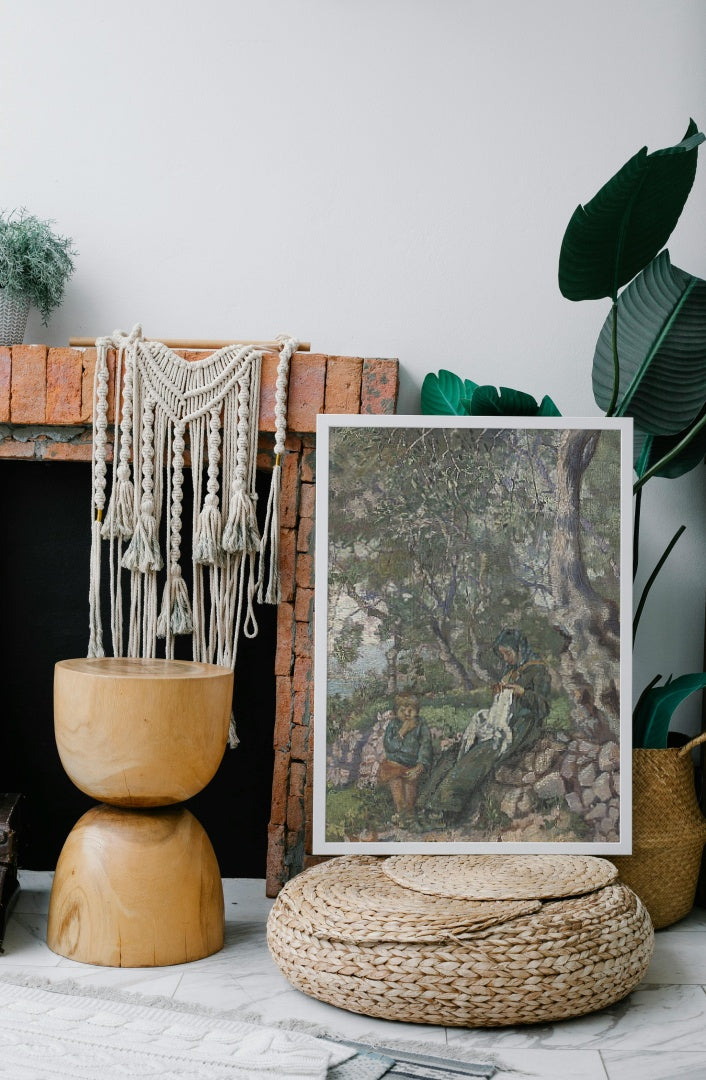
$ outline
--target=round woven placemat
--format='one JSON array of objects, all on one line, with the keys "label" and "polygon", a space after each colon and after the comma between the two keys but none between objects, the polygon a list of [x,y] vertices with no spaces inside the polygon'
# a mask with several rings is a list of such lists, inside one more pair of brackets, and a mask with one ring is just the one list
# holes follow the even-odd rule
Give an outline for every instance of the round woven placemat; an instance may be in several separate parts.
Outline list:
[{"label": "round woven placemat", "polygon": [[617,879],[617,870],[610,861],[592,856],[558,854],[540,855],[406,855],[392,856],[383,862],[383,871],[394,881],[405,888],[440,897],[479,900],[503,900],[544,899],[581,895],[606,886]]},{"label": "round woven placemat", "polygon": [[369,943],[378,942],[439,942],[464,939],[482,930],[540,910],[540,900],[498,901],[455,899],[416,892],[398,884],[385,874],[382,859],[372,856],[345,856],[336,860],[334,874],[326,863],[295,877],[281,895],[283,904],[289,906],[301,927],[305,927],[312,936],[343,942]]}]

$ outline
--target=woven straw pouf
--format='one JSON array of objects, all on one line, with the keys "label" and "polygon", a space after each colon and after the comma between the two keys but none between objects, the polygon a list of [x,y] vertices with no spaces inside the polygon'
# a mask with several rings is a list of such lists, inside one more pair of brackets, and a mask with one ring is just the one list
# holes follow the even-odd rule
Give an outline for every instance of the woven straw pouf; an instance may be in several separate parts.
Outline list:
[{"label": "woven straw pouf", "polygon": [[487,856],[342,856],[305,871],[284,885],[269,915],[267,931],[269,949],[282,972],[296,988],[316,998],[353,1012],[389,1019],[448,1026],[495,1026],[544,1022],[574,1017],[605,1007],[625,997],[643,977],[653,951],[654,933],[645,907],[630,889],[616,882],[616,870],[607,860],[578,856]]}]

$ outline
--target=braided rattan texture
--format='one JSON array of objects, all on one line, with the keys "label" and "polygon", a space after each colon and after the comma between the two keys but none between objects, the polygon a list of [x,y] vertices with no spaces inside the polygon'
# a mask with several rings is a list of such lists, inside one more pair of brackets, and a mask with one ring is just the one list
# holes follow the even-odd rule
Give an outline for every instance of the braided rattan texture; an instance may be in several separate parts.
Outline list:
[{"label": "braided rattan texture", "polygon": [[5,289],[0,289],[0,345],[5,346],[23,343],[30,304],[28,299],[9,296]]},{"label": "braided rattan texture", "polygon": [[407,855],[393,856],[386,860],[383,867],[385,873],[400,885],[420,892],[439,896],[480,900],[544,899],[580,895],[608,885],[618,879],[615,867],[604,859],[589,856],[567,855],[494,855],[451,855],[441,856]]},{"label": "braided rattan texture", "polygon": [[621,880],[637,893],[645,904],[656,929],[670,925],[687,915],[693,905],[706,833],[706,823],[697,803],[691,757],[674,748],[668,749],[633,749],[633,855],[613,858]]},{"label": "braided rattan texture", "polygon": [[414,892],[395,883],[383,871],[383,860],[373,856],[346,856],[337,860],[334,876],[326,863],[294,878],[282,896],[282,901],[311,935],[360,944],[372,942],[441,942],[468,937],[477,931],[541,909],[539,900],[489,902],[470,900],[456,900]]},{"label": "braided rattan texture", "polygon": [[[349,1011],[388,1019],[449,1026],[496,1026],[544,1022],[577,1016],[608,1006],[626,996],[642,979],[651,957],[654,937],[648,913],[636,895],[622,884],[609,885],[589,895],[542,903],[540,910],[476,932],[464,939],[443,942],[379,941],[347,942],[324,937],[328,916],[322,906],[315,933],[297,912],[297,897],[302,896],[302,877],[338,878],[338,859],[290,880],[279,895],[268,920],[268,945],[277,964],[296,989]],[[340,923],[333,900],[329,912],[335,924]]]}]

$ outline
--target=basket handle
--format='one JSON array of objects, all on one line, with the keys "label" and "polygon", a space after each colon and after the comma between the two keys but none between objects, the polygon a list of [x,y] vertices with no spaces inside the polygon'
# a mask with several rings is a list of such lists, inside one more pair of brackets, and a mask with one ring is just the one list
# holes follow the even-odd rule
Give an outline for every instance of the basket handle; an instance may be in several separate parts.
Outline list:
[{"label": "basket handle", "polygon": [[678,757],[682,757],[689,753],[693,749],[706,741],[706,731],[704,731],[678,750]]}]

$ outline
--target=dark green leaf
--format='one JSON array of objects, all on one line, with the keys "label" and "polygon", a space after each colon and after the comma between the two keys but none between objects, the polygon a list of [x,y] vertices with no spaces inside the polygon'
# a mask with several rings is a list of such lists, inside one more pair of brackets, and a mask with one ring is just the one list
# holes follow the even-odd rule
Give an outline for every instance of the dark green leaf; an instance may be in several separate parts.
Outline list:
[{"label": "dark green leaf", "polygon": [[635,711],[634,722],[634,730],[641,741],[635,745],[643,748],[652,749],[667,748],[667,735],[673,714],[677,707],[691,694],[706,687],[706,671],[681,676],[667,682],[663,687],[652,687],[643,694]]},{"label": "dark green leaf", "polygon": [[542,417],[557,416],[562,416],[556,405],[549,396],[545,395],[540,404],[539,410],[537,415]]},{"label": "dark green leaf", "polygon": [[[617,416],[633,416],[638,427],[643,431],[658,435],[672,435],[689,426],[706,402],[706,283],[671,264],[668,251],[664,251],[623,291],[618,300],[617,342],[620,372],[618,403],[614,411]],[[608,315],[598,339],[593,366],[593,386],[595,401],[606,411],[611,401],[613,386],[612,316]]]},{"label": "dark green leaf", "polygon": [[[649,435],[636,428],[634,434],[634,467],[639,478],[666,456],[670,454],[683,439],[688,429],[671,436],[655,436]],[[702,428],[684,449],[653,474],[665,478],[676,478],[688,472],[706,459],[706,428]],[[697,424],[706,414],[706,406],[696,419]]]},{"label": "dark green leaf", "polygon": [[528,394],[505,387],[498,388],[488,385],[477,387],[471,399],[471,414],[478,416],[505,415],[536,415],[538,406],[535,398]]},{"label": "dark green leaf", "polygon": [[452,372],[442,369],[435,375],[431,373],[427,374],[423,382],[421,393],[421,412],[425,415],[464,415],[468,412],[463,403],[463,398],[470,398],[477,385],[469,380],[462,380]]},{"label": "dark green leaf", "polygon": [[665,245],[678,220],[692,186],[696,170],[698,146],[705,138],[691,119],[683,140],[674,146],[648,154],[645,146],[611,178],[586,205],[577,207],[567,227],[562,243],[559,264],[559,287],[564,296],[572,300],[616,298],[620,287],[632,279]]},{"label": "dark green leaf", "polygon": [[489,385],[477,386],[472,396],[470,409],[471,415],[482,416],[498,415],[533,416],[554,416],[561,415],[553,402],[548,396],[544,397],[540,407],[535,398],[531,394],[505,387],[496,388]]}]

